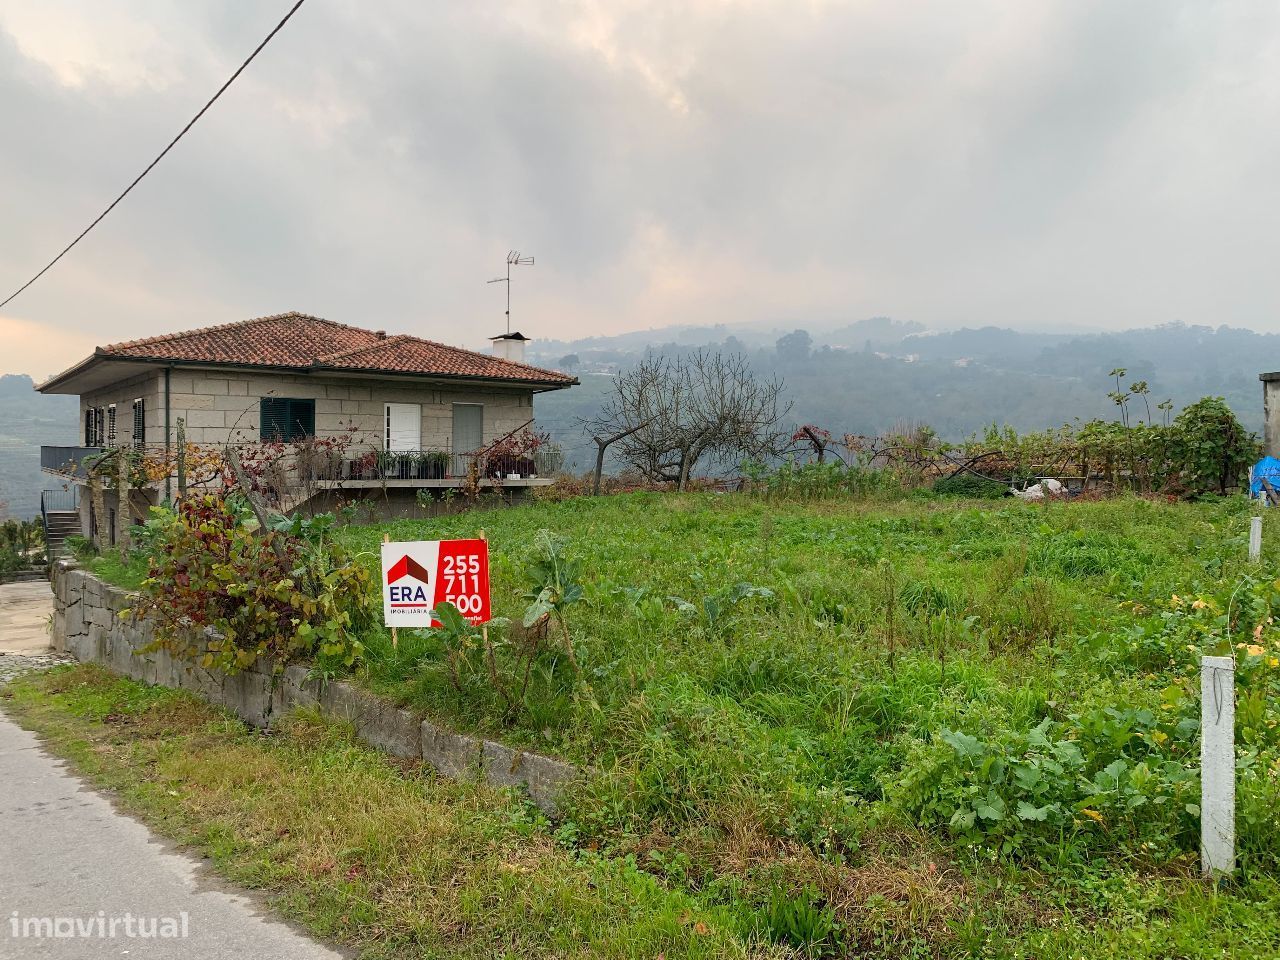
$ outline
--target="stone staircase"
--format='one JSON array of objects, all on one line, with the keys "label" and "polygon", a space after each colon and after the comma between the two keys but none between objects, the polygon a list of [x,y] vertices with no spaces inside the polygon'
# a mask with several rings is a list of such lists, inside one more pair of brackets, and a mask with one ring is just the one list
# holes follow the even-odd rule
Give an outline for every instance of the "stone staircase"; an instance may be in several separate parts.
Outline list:
[{"label": "stone staircase", "polygon": [[66,554],[65,541],[67,537],[81,534],[81,519],[78,511],[46,511],[45,516],[45,537],[49,562]]}]

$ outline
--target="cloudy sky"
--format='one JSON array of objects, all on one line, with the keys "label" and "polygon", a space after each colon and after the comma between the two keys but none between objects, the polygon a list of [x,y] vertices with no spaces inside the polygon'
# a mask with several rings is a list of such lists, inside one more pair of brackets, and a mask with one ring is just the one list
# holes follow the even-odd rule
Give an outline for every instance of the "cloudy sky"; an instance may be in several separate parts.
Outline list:
[{"label": "cloudy sky", "polygon": [[[687,323],[757,321],[818,327],[882,313],[936,327],[993,323],[1025,328],[1115,328],[1177,320],[1280,330],[1275,234],[1280,233],[1280,7],[1269,3],[1151,2],[712,2],[459,2],[312,0],[152,175],[66,259],[0,314],[0,371],[49,374],[101,343],[289,310],[477,347],[502,327],[502,288],[489,285],[512,246],[537,256],[537,265],[516,276],[514,324],[531,336],[565,338]],[[0,300],[36,271],[136,175],[283,15],[286,0],[0,0]]]}]

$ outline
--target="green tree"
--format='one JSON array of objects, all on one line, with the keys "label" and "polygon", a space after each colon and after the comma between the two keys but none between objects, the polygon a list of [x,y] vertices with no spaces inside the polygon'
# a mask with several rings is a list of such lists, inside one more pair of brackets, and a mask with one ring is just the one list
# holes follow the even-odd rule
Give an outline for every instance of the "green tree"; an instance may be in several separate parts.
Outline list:
[{"label": "green tree", "polygon": [[1228,488],[1243,482],[1250,467],[1260,455],[1260,445],[1255,435],[1247,432],[1222,397],[1205,397],[1184,409],[1173,422],[1170,455],[1181,471],[1184,483],[1196,492],[1216,491],[1224,495]]}]

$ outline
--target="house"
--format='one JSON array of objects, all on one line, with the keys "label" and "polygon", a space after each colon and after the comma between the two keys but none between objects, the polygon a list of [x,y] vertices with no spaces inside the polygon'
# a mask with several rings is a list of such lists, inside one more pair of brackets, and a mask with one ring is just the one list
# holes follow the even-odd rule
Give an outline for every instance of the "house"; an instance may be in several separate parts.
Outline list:
[{"label": "house", "polygon": [[[547,483],[557,465],[553,447],[522,448],[502,462],[485,455],[533,425],[533,396],[577,384],[574,377],[522,363],[525,338],[517,333],[495,337],[491,356],[406,335],[391,335],[292,312],[99,347],[91,356],[35,387],[39,392],[79,395],[81,447],[42,447],[42,469],[76,486],[86,483],[85,462],[111,448],[123,447],[151,453],[165,465],[174,457],[180,424],[186,443],[208,448],[277,441],[298,446],[311,438],[328,439],[323,467],[308,466],[308,492],[342,490],[345,497],[376,497],[392,512],[414,502],[420,489],[442,490],[476,482],[518,490]],[[167,473],[135,493],[129,512],[137,519],[145,515],[146,506],[173,497],[175,476]],[[86,497],[75,506],[85,536],[95,529]],[[287,508],[301,506],[296,490]],[[114,513],[118,506],[109,495],[106,508]]]}]

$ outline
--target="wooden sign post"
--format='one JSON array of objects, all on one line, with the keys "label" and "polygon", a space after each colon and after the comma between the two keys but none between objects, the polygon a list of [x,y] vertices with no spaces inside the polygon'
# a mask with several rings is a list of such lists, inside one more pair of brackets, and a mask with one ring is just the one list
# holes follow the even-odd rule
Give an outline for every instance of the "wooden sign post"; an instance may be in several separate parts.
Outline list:
[{"label": "wooden sign post", "polygon": [[[398,631],[397,627],[393,625],[391,628],[391,633],[393,645],[393,650],[398,650]],[[384,533],[383,542],[384,544],[390,542],[389,534]]]}]

